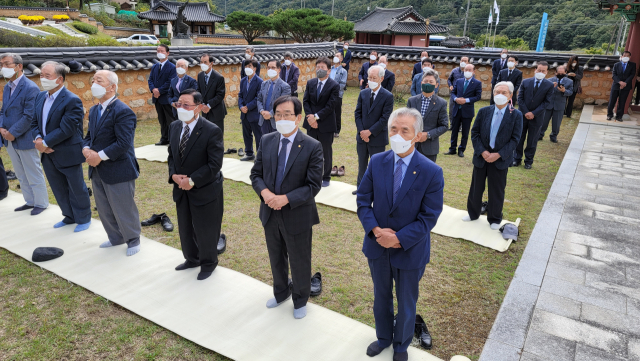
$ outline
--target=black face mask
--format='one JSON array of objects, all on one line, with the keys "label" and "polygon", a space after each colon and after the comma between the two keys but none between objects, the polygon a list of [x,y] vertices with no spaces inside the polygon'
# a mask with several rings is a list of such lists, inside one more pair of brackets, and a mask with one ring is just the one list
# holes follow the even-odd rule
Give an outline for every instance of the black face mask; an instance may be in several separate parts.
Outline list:
[{"label": "black face mask", "polygon": [[558,79],[561,79],[565,77],[565,74],[558,74],[556,75]]}]

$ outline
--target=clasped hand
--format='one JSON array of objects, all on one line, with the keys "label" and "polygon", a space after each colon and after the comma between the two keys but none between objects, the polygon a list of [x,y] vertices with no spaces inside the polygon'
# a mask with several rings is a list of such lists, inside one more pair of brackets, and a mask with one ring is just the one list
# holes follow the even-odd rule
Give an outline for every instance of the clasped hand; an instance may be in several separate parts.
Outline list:
[{"label": "clasped hand", "polygon": [[261,193],[261,195],[266,205],[275,210],[279,210],[287,204],[289,203],[288,199],[286,195],[276,195],[268,189],[264,189]]},{"label": "clasped hand", "polygon": [[54,152],[54,150],[48,147],[44,146],[42,138],[39,138],[33,141],[34,144],[35,142],[35,146],[38,151],[42,153],[46,153],[49,154]]},{"label": "clasped hand", "polygon": [[189,183],[189,177],[185,175],[181,175],[175,174],[171,177],[174,182],[180,189],[188,191],[192,189],[193,188]]},{"label": "clasped hand", "polygon": [[7,130],[3,128],[0,128],[0,136],[5,139],[9,141],[14,141],[15,139],[15,137]]},{"label": "clasped hand", "polygon": [[369,138],[371,135],[372,134],[371,131],[367,130],[361,130],[359,134],[363,141],[368,142],[369,142],[370,139]]},{"label": "clasped hand", "polygon": [[97,152],[94,151],[89,148],[84,148],[82,152],[88,164],[93,167],[97,167],[101,162],[102,160]]},{"label": "clasped hand", "polygon": [[374,235],[376,236],[376,240],[382,247],[387,248],[401,248],[401,245],[396,235],[395,231],[389,228],[385,228],[375,227],[373,230]]},{"label": "clasped hand", "polygon": [[499,159],[500,158],[500,154],[498,153],[491,153],[488,151],[484,151],[482,154],[482,155],[486,162],[491,163],[492,163]]},{"label": "clasped hand", "polygon": [[312,128],[317,129],[318,127],[318,125],[314,115],[312,114],[308,114],[306,117],[307,121]]},{"label": "clasped hand", "polygon": [[464,98],[458,97],[460,98],[456,98],[455,101],[457,104],[461,105],[466,103],[466,99]]}]

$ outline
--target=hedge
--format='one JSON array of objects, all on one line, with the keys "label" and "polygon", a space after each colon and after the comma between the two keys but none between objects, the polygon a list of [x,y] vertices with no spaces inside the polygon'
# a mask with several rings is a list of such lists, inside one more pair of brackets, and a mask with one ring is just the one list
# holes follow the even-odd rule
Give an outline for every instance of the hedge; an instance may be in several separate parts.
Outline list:
[{"label": "hedge", "polygon": [[97,34],[98,32],[98,28],[92,25],[81,22],[74,22],[72,25],[78,30],[87,34]]}]

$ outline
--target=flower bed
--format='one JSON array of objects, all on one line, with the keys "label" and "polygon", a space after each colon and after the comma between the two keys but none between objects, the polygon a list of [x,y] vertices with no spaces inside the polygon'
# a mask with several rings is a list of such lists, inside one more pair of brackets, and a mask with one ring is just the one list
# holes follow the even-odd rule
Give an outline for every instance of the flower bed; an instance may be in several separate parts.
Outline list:
[{"label": "flower bed", "polygon": [[42,24],[45,19],[45,17],[41,16],[33,16],[21,15],[17,18],[25,25],[38,25]]},{"label": "flower bed", "polygon": [[69,16],[65,15],[55,15],[54,14],[53,19],[56,23],[56,24],[68,21],[69,20],[70,20]]}]

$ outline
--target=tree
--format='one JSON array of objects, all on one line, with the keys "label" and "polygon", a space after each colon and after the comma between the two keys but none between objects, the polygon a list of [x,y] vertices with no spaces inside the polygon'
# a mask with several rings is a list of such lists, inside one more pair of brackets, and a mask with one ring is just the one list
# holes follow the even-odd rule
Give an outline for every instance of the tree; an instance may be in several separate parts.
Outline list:
[{"label": "tree", "polygon": [[352,39],[355,35],[353,30],[354,24],[350,22],[336,19],[328,15],[324,14],[321,10],[304,8],[302,9],[288,9],[281,12],[274,13],[272,16],[273,29],[281,34],[285,34],[300,43],[309,43],[335,40],[338,39]]},{"label": "tree", "polygon": [[259,14],[250,13],[242,11],[235,11],[227,16],[226,21],[227,25],[233,30],[238,31],[244,38],[250,44],[259,36],[272,29],[271,19],[263,15]]}]

